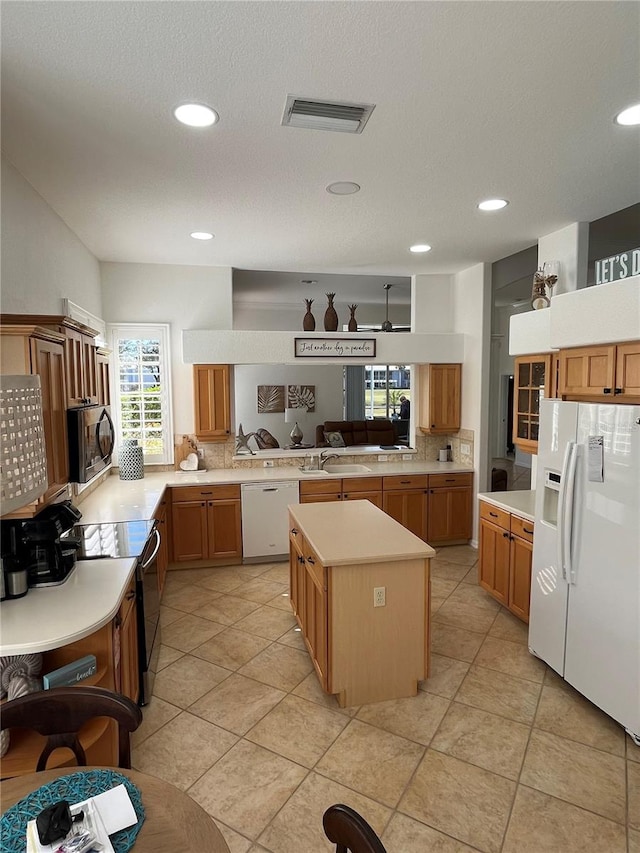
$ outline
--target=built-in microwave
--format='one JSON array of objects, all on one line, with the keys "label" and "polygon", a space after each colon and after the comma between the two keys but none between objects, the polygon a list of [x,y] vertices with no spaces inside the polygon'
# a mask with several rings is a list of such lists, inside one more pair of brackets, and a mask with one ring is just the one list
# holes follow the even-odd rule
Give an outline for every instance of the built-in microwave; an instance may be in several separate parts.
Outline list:
[{"label": "built-in microwave", "polygon": [[97,474],[110,464],[114,445],[115,435],[109,408],[99,405],[94,405],[67,410],[70,482],[87,483]]}]

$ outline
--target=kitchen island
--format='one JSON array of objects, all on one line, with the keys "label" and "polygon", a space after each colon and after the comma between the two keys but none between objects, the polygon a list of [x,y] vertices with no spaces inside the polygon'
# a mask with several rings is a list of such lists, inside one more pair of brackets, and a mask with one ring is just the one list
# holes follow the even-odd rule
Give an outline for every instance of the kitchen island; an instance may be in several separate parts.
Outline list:
[{"label": "kitchen island", "polygon": [[429,641],[430,559],[436,554],[432,548],[366,499],[346,502],[302,504],[290,507],[290,568],[291,602],[323,690],[336,696],[341,707],[416,695],[419,681],[428,677]]}]

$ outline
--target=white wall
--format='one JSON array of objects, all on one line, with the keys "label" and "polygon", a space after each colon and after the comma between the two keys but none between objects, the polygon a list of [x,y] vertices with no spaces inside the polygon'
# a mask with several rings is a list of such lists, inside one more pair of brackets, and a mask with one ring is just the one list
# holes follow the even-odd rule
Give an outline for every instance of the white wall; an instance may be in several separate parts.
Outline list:
[{"label": "white wall", "polygon": [[451,275],[414,275],[412,280],[411,327],[413,332],[453,332],[453,280]]},{"label": "white wall", "polygon": [[[294,425],[286,422],[284,413],[257,414],[257,385],[287,385],[292,384],[315,385],[316,411],[306,414],[301,410],[298,422],[304,434],[303,443],[315,444],[315,426],[327,420],[343,420],[343,365],[320,366],[316,365],[287,366],[283,365],[237,365],[234,370],[235,406],[235,425],[242,424],[245,434],[263,427],[276,437],[281,447],[290,443],[290,433]],[[256,448],[252,440],[251,446]]]},{"label": "white wall", "polygon": [[1,230],[2,252],[1,270],[2,284],[2,311],[6,313],[58,314],[62,312],[62,299],[67,298],[98,316],[102,316],[102,307],[99,262],[60,217],[7,160],[2,158],[1,174],[2,186],[2,215]]},{"label": "white wall", "polygon": [[540,237],[538,241],[538,266],[541,267],[545,261],[558,260],[560,264],[557,283],[553,290],[554,295],[573,291],[587,286],[589,224],[584,222],[578,222],[550,234]]},{"label": "white wall", "polygon": [[[292,305],[288,303],[269,304],[233,301],[233,329],[238,330],[267,330],[282,331],[286,330],[303,331],[303,319],[306,309],[305,303]],[[363,303],[358,305],[355,316],[360,325],[380,325],[385,319],[385,305]],[[393,325],[409,326],[410,322],[410,306],[397,306],[389,305],[389,318]],[[324,331],[324,315],[327,305],[326,300],[313,302],[312,310],[316,323],[316,331]],[[349,323],[350,313],[345,304],[335,302],[335,307],[338,314],[338,332]]]},{"label": "white wall", "polygon": [[103,298],[103,317],[108,322],[169,323],[171,328],[171,346],[174,433],[192,433],[194,429],[193,376],[191,364],[184,364],[182,356],[182,331],[186,329],[231,329],[233,324],[231,267],[216,267],[115,263],[100,263]]}]

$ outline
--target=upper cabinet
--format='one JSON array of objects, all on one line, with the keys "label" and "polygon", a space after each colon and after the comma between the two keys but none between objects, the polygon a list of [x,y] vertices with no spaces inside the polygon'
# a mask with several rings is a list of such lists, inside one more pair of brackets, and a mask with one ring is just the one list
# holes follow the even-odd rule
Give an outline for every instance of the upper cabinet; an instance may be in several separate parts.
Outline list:
[{"label": "upper cabinet", "polygon": [[420,400],[419,427],[424,434],[445,434],[456,432],[460,429],[461,406],[461,363],[451,364],[430,363],[419,366]]},{"label": "upper cabinet", "polygon": [[514,382],[513,442],[521,451],[537,454],[539,425],[540,400],[550,396],[552,380],[552,357],[548,354],[541,355],[525,356],[515,358]]},{"label": "upper cabinet", "polygon": [[97,388],[97,401],[100,405],[107,406],[111,405],[110,360],[111,350],[103,347],[97,347],[95,357],[96,382]]},{"label": "upper cabinet", "polygon": [[199,440],[206,442],[224,441],[228,439],[231,433],[230,382],[230,370],[229,365],[195,364],[194,371],[195,434]]},{"label": "upper cabinet", "polygon": [[607,398],[615,398],[616,403],[628,402],[632,403],[640,401],[640,341],[622,344],[603,346],[593,346],[560,350],[560,393],[563,398],[603,401]]}]

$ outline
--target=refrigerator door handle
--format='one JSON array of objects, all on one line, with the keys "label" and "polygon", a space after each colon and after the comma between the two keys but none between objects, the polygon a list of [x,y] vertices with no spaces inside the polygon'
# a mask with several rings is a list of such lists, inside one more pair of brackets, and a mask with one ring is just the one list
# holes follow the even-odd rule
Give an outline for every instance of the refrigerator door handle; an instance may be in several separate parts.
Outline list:
[{"label": "refrigerator door handle", "polygon": [[557,561],[559,569],[561,570],[563,579],[567,580],[566,569],[564,560],[565,554],[564,538],[565,532],[566,503],[569,463],[571,452],[574,442],[569,441],[566,445],[562,468],[558,504],[557,527],[556,546],[557,544]]},{"label": "refrigerator door handle", "polygon": [[575,570],[572,561],[572,541],[573,519],[575,481],[579,448],[577,444],[572,442],[568,465],[567,480],[567,484],[565,494],[563,522],[563,565],[565,569],[567,579],[570,584],[575,584],[576,580]]}]

